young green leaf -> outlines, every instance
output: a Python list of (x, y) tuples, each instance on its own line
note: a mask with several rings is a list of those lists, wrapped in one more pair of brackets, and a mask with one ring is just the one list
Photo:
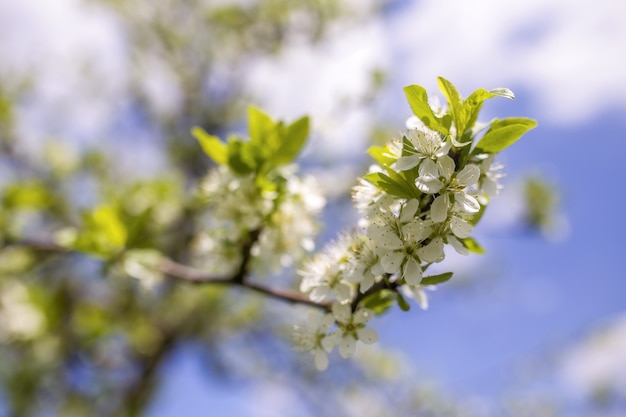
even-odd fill
[(396, 300), (396, 294), (392, 290), (384, 289), (373, 293), (369, 295), (362, 300), (361, 305), (366, 308), (370, 309), (374, 314), (379, 315), (391, 308)]
[(446, 272), (448, 273), (444, 273), (436, 275), (424, 277), (422, 278), (421, 285), (434, 285), (442, 283), (447, 281), (453, 276), (453, 272)]
[(525, 133), (529, 130), (533, 129), (538, 124), (535, 120), (524, 118), (505, 118), (507, 119), (497, 120), (492, 123), (490, 128), (476, 146), (472, 154), (487, 153), (497, 153), (505, 149), (514, 143)]
[(277, 148), (270, 157), (270, 161), (272, 165), (277, 166), (288, 164), (294, 161), (304, 145), (309, 134), (310, 126), (309, 118), (305, 116), (297, 120), (290, 125), (283, 129), (280, 129), (280, 133), (278, 136), (280, 142)]
[(395, 180), (383, 173), (379, 172), (374, 172), (366, 175), (363, 178), (370, 182), (383, 191), (389, 194), (402, 198), (407, 198), (409, 199), (416, 198), (417, 188), (413, 186), (414, 190), (411, 188), (410, 184), (407, 184), (403, 181)]
[[(429, 128), (435, 130), (443, 130), (443, 129), (428, 102), (428, 96), (426, 90), (422, 87), (418, 85), (411, 85), (404, 87), (403, 91), (404, 91), (410, 106), (414, 114)], [(442, 133), (447, 134), (447, 131), (442, 131)]]
[(470, 253), (479, 254), (483, 254), (485, 253), (485, 249), (473, 238), (470, 237), (468, 238), (459, 239), (461, 242)]
[(198, 140), (204, 152), (218, 164), (226, 164), (228, 159), (228, 154), (226, 145), (217, 137), (209, 134), (199, 127), (194, 127), (191, 132), (194, 137)]
[(232, 136), (229, 140), (227, 149), (228, 153), (228, 166), (236, 173), (242, 175), (248, 174), (256, 170), (258, 166), (254, 157), (254, 152), (250, 142), (244, 142), (238, 138)]
[(379, 146), (373, 146), (368, 149), (367, 153), (381, 166), (386, 166), (390, 165), (396, 161), (396, 158), (392, 157), (388, 151), (388, 147), (386, 146), (383, 147)]
[(451, 112), (457, 131), (458, 141), (466, 130), (466, 117), (465, 110), (463, 106), (463, 101), (454, 85), (450, 82), (442, 77), (438, 77), (438, 85), (440, 90), (444, 95), (448, 102), (448, 106)]
[(260, 109), (250, 106), (248, 109), (248, 129), (251, 142), (261, 145), (269, 145), (268, 142), (276, 126), (272, 119)]
[(409, 311), (410, 309), (410, 305), (402, 295), (402, 294), (398, 292), (396, 293), (397, 299), (397, 301), (398, 305), (402, 311)]

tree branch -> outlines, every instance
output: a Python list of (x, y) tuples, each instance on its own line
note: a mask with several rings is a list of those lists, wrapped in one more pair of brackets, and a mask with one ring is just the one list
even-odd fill
[(172, 277), (178, 278), (196, 284), (211, 284), (240, 286), (265, 295), (271, 298), (277, 299), (294, 304), (303, 304), (324, 310), (330, 311), (331, 303), (319, 303), (311, 300), (304, 294), (291, 290), (277, 289), (250, 282), (244, 279), (238, 280), (238, 274), (231, 278), (217, 277), (203, 272), (185, 265), (180, 264), (169, 259), (164, 259), (159, 266), (160, 271)]

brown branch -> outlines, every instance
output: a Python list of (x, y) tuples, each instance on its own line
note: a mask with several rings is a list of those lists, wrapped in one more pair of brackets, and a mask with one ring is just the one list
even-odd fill
[[(170, 259), (166, 258), (162, 260), (158, 267), (160, 271), (169, 276), (183, 280), (195, 284), (209, 284), (239, 286), (264, 295), (274, 299), (281, 300), (293, 304), (302, 304), (306, 305), (327, 311), (331, 311), (331, 303), (327, 302), (316, 302), (309, 299), (307, 295), (291, 290), (273, 288), (250, 282), (246, 279), (247, 275), (247, 265), (250, 257), (245, 257), (237, 273), (231, 277), (221, 277), (215, 276), (194, 268), (176, 262)], [(56, 244), (53, 242), (29, 239), (20, 241), (6, 242), (15, 245), (26, 246), (38, 251), (54, 253), (71, 253), (76, 251), (67, 248)], [(254, 241), (256, 234), (251, 234), (251, 241)], [(248, 250), (243, 253), (248, 253)]]
[(311, 300), (304, 294), (290, 290), (272, 288), (250, 282), (244, 279), (238, 280), (236, 274), (234, 278), (228, 277), (218, 277), (173, 261), (169, 259), (164, 259), (159, 266), (160, 271), (172, 277), (178, 278), (196, 284), (211, 284), (240, 286), (265, 295), (269, 297), (287, 302), (293, 304), (302, 304), (325, 310), (330, 312), (331, 303), (319, 303)]

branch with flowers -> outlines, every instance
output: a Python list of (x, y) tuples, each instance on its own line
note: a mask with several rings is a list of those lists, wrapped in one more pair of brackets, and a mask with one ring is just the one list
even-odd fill
[[(378, 334), (366, 324), (395, 305), (406, 312), (410, 309), (409, 297), (425, 309), (428, 303), (425, 289), (452, 279), (452, 272), (432, 274), (429, 267), (444, 261), (446, 245), (464, 256), (485, 251), (472, 236), (473, 229), (483, 216), (491, 198), (499, 192), (502, 166), (495, 162), (496, 155), (514, 143), (526, 132), (536, 126), (536, 121), (524, 118), (507, 118), (483, 124), (478, 122), (480, 110), (486, 100), (497, 97), (514, 98), (509, 89), (477, 90), (464, 100), (449, 81), (439, 77), (438, 84), (448, 103), (442, 108), (432, 107), (425, 89), (417, 85), (406, 86), (404, 91), (414, 115), (408, 123), (409, 129), (402, 137), (390, 139), (384, 146), (370, 148), (368, 152), (375, 162), (353, 188), (352, 198), (361, 218), (357, 225), (340, 233), (338, 237), (310, 257), (318, 227), (316, 217), (324, 206), (324, 199), (310, 176), (301, 178), (294, 163), (309, 135), (309, 118), (303, 117), (290, 124), (273, 120), (259, 109), (250, 108), (248, 114), (249, 140), (233, 135), (225, 142), (197, 127), (192, 131), (204, 152), (217, 164), (200, 185), (197, 206), (204, 214), (191, 243), (192, 253), (186, 263), (176, 262), (156, 249), (131, 246), (133, 227), (122, 221), (114, 206), (100, 206), (85, 215), (81, 226), (63, 229), (56, 234), (54, 247), (97, 255), (148, 286), (158, 285), (164, 275), (195, 283), (240, 286), (272, 298), (314, 307), (308, 322), (295, 326), (296, 349), (312, 352), (316, 368), (322, 370), (328, 367), (328, 353), (337, 348), (343, 358), (354, 355), (358, 341), (368, 344), (378, 341)], [(275, 288), (253, 282), (289, 267), (295, 267), (300, 278), (299, 290)], [(153, 212), (147, 212), (148, 220), (138, 217), (137, 222), (148, 221)]]

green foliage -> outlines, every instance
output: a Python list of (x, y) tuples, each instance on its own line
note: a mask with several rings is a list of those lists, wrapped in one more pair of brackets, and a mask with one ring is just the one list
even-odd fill
[(464, 246), (470, 253), (479, 254), (484, 254), (485, 250), (474, 238), (470, 237), (469, 238), (465, 238), (459, 239)]
[(2, 205), (8, 209), (32, 209), (34, 210), (43, 209), (51, 205), (54, 199), (49, 190), (42, 184), (38, 182), (29, 181), (27, 182), (23, 182), (10, 184), (4, 189), (2, 197)]
[(507, 118), (502, 120), (496, 120), (491, 123), (489, 129), (477, 144), (474, 153), (497, 153), (507, 148), (518, 140), (524, 134), (528, 131), (536, 127), (537, 123), (535, 120), (524, 118)]
[(454, 273), (450, 272), (446, 272), (448, 273), (436, 274), (438, 275), (427, 276), (422, 278), (421, 285), (436, 285), (447, 281), (450, 280)]
[(250, 106), (248, 110), (248, 126), (250, 141), (245, 141), (237, 137), (231, 137), (226, 145), (215, 136), (208, 134), (199, 127), (192, 128), (192, 133), (198, 140), (204, 152), (215, 162), (219, 164), (226, 164), (235, 172), (241, 175), (245, 175), (255, 172), (264, 174), (280, 166), (294, 162), (304, 145), (309, 134), (309, 117), (303, 117), (290, 124), (286, 125), (281, 121), (275, 121), (259, 109)]
[(373, 313), (377, 315), (381, 315), (394, 305), (397, 299), (397, 293), (391, 290), (387, 289), (382, 289), (371, 294), (366, 297), (361, 301), (361, 305), (366, 308), (370, 309)]
[(419, 197), (420, 193), (415, 185), (407, 181), (397, 173), (391, 170), (387, 174), (379, 172), (375, 172), (367, 174), (363, 178), (370, 182), (385, 192), (398, 197), (410, 199)]
[(77, 250), (82, 251), (105, 258), (109, 258), (119, 253), (125, 246), (128, 235), (128, 230), (121, 217), (118, 209), (112, 206), (106, 205), (102, 205), (83, 215), (83, 227), (79, 231), (74, 241), (71, 246)]

